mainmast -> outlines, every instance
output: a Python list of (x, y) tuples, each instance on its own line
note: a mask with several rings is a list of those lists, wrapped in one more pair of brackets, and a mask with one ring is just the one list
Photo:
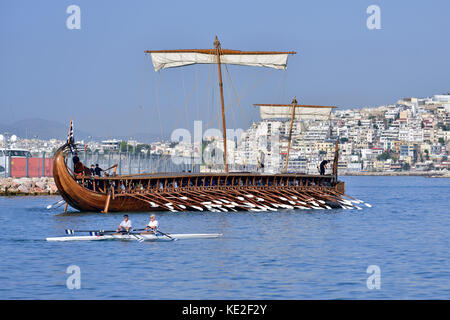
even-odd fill
[(214, 42), (214, 46), (216, 49), (217, 61), (219, 77), (219, 84), (221, 99), (222, 124), (223, 130), (223, 134), (224, 154), (225, 172), (229, 172), (228, 168), (227, 155), (227, 145), (226, 128), (225, 109), (224, 105), (223, 86), (221, 68), (221, 62), (220, 58), (221, 52), (220, 53), (221, 49), (220, 43), (217, 36), (216, 37)]
[(146, 50), (145, 53), (150, 53), (155, 71), (168, 68), (178, 67), (196, 64), (218, 64), (220, 96), (221, 96), (221, 104), (223, 135), (224, 153), (225, 171), (228, 172), (227, 151), (226, 124), (221, 65), (224, 64), (229, 64), (250, 66), (265, 67), (283, 70), (286, 70), (288, 55), (297, 53), (292, 51), (288, 52), (270, 51), (242, 51), (238, 50), (222, 49), (217, 35), (214, 42), (214, 49), (195, 49), (161, 50)]

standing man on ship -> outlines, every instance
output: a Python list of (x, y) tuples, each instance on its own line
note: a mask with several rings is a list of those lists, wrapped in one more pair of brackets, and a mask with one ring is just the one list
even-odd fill
[(99, 167), (99, 164), (96, 164), (94, 170), (95, 175), (101, 177), (101, 172), (104, 171), (104, 170)]
[(73, 163), (74, 165), (80, 161), (79, 156), (78, 158), (78, 153), (75, 152), (75, 153), (72, 159), (73, 161)]
[(325, 170), (326, 172), (327, 165), (329, 162), (328, 160), (324, 160), (320, 163), (319, 168), (320, 166), (320, 175), (325, 175)]

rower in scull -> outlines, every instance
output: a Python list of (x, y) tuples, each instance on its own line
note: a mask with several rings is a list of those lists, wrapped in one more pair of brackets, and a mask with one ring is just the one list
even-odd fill
[(116, 231), (119, 232), (127, 232), (131, 231), (132, 225), (132, 223), (130, 219), (129, 221), (128, 215), (124, 215), (124, 219), (120, 224)]
[(151, 232), (156, 234), (157, 230), (159, 226), (159, 222), (156, 219), (155, 215), (153, 213), (150, 217), (150, 220), (145, 229), (145, 231), (149, 231), (150, 230)]

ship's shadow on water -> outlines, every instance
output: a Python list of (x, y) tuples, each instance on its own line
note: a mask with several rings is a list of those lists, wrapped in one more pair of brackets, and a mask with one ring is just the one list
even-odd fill
[[(124, 213), (69, 212), (63, 214), (63, 208), (46, 210), (47, 205), (57, 202), (60, 197), (0, 197), (0, 223), (8, 226), (0, 235), (4, 254), (0, 261), (1, 299), (241, 299), (450, 299), (448, 232), (450, 225), (449, 209), (450, 179), (429, 179), (418, 177), (344, 177), (348, 194), (371, 204), (371, 208), (362, 206), (363, 210), (281, 210), (273, 212), (155, 212), (162, 232), (171, 233), (222, 233), (224, 237), (216, 239), (199, 239), (164, 242), (115, 241), (47, 242), (44, 238), (64, 235), (64, 229), (91, 230), (109, 230), (118, 227)], [(79, 266), (81, 273), (81, 290), (69, 290), (66, 286), (68, 266)], [(149, 220), (150, 212), (128, 212), (134, 228), (144, 227)], [(368, 288), (369, 266), (380, 271), (380, 289)], [(123, 290), (123, 283), (127, 283), (127, 290)]]

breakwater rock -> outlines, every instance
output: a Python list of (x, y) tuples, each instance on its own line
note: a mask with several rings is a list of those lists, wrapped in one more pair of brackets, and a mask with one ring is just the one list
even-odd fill
[(443, 178), (450, 178), (450, 172), (446, 171), (408, 171), (396, 172), (392, 171), (388, 172), (389, 171), (379, 172), (347, 172), (343, 171), (339, 173), (339, 175), (344, 176), (420, 176), (438, 178), (436, 177)]
[(58, 194), (58, 190), (55, 183), (53, 178), (47, 177), (43, 177), (39, 178), (0, 178), (0, 196), (27, 195), (53, 195)]

